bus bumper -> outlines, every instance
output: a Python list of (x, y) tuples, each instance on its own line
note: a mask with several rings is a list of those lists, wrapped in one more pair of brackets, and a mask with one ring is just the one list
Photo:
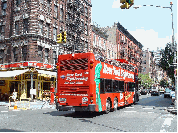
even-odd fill
[(75, 111), (95, 111), (95, 104), (90, 104), (87, 106), (65, 106), (59, 105), (59, 103), (56, 104), (56, 109), (60, 111), (65, 111), (74, 110), (75, 108)]

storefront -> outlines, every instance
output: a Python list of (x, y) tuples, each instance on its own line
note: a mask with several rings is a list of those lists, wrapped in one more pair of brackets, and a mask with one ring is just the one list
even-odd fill
[(43, 93), (46, 91), (50, 91), (50, 88), (52, 84), (56, 87), (56, 72), (52, 72), (48, 70), (44, 69), (40, 69), (35, 67), (30, 67), (26, 69), (17, 69), (9, 71), (0, 71), (0, 101), (7, 101), (9, 97), (9, 95), (10, 97), (15, 90), (17, 93), (17, 99), (19, 100), (23, 98), (30, 98), (30, 90), (33, 84), (33, 89), (35, 92), (34, 96), (33, 94), (33, 99), (38, 99), (42, 100), (43, 98)]

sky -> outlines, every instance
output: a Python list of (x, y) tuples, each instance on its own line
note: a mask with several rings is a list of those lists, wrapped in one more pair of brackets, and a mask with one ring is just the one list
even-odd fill
[[(172, 1), (173, 3), (172, 10), (173, 8), (173, 23), (175, 40), (177, 43), (177, 0), (138, 0), (134, 0), (134, 5), (128, 9), (121, 9), (120, 6), (121, 5), (120, 0), (91, 0), (92, 6), (92, 25), (94, 20), (100, 27), (104, 27), (108, 26), (111, 27), (114, 23), (115, 22), (119, 22), (122, 26), (126, 28), (133, 37), (144, 46), (143, 49), (145, 49), (149, 48), (150, 51), (156, 51), (157, 47), (162, 48), (164, 48), (167, 43), (172, 42), (172, 33), (173, 35), (172, 26), (172, 22), (171, 9), (167, 8), (160, 8), (163, 7), (171, 7), (170, 2)], [(134, 7), (139, 7), (138, 9), (132, 8)], [(160, 7), (155, 7), (157, 6), (162, 6)], [(149, 5), (153, 5), (154, 6), (149, 6)], [(142, 6), (145, 5), (147, 6)]]

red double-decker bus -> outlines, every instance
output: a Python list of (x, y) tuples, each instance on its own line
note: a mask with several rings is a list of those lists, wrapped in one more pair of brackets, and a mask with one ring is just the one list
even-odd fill
[(126, 105), (131, 104), (138, 101), (140, 99), (136, 95), (136, 90), (138, 86), (138, 71), (135, 65), (132, 64), (123, 59), (104, 62), (95, 59), (94, 53), (78, 53), (74, 54), (58, 55), (58, 61), (57, 65), (58, 69), (57, 74), (57, 81), (58, 79), (56, 98), (57, 99), (56, 106), (56, 110), (70, 110), (71, 108), (75, 108), (75, 111), (96, 111), (98, 112), (105, 111), (105, 113), (109, 113), (112, 110), (117, 110), (117, 106), (118, 107)]

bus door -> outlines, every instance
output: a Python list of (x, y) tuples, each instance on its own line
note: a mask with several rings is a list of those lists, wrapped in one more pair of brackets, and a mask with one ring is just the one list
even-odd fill
[(128, 103), (128, 97), (129, 93), (128, 88), (128, 82), (124, 82), (124, 102), (126, 106)]

